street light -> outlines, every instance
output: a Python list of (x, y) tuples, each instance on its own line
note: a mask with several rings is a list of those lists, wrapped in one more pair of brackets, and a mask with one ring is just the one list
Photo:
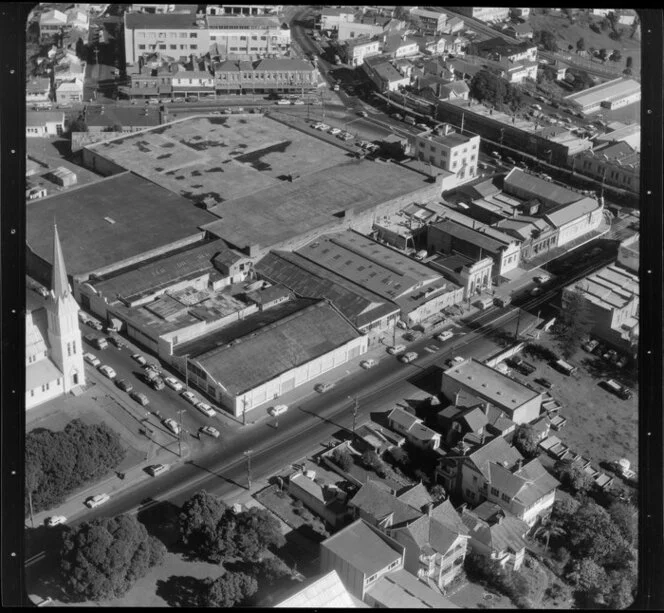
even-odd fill
[(245, 457), (247, 458), (247, 477), (248, 485), (247, 489), (251, 489), (252, 482), (251, 481), (251, 456), (253, 452), (254, 451), (250, 449), (243, 452)]

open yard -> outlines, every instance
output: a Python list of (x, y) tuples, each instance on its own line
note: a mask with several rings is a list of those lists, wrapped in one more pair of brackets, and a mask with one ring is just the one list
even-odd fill
[[(599, 469), (599, 462), (604, 461), (612, 462), (626, 457), (635, 468), (638, 463), (638, 406), (637, 389), (631, 400), (623, 400), (599, 386), (600, 382), (614, 375), (605, 369), (601, 358), (587, 353), (580, 349), (567, 361), (579, 367), (574, 376), (567, 376), (557, 371), (542, 360), (527, 358), (538, 370), (528, 377), (516, 375), (520, 380), (534, 384), (534, 379), (543, 376), (554, 384), (550, 394), (562, 405), (561, 414), (568, 420), (567, 425), (556, 435), (575, 452), (589, 458), (595, 468)], [(544, 342), (536, 340), (560, 354), (555, 343), (543, 338)]]

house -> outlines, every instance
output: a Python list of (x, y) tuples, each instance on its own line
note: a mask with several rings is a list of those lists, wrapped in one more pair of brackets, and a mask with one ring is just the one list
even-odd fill
[(85, 77), (85, 71), (86, 63), (81, 61), (73, 54), (66, 52), (64, 56), (59, 60), (55, 68), (54, 78), (56, 86), (65, 81), (72, 81), (77, 79), (83, 82)]
[(75, 79), (71, 81), (62, 81), (56, 88), (56, 101), (60, 104), (69, 104), (83, 101), (83, 80)]
[(497, 22), (506, 20), (509, 16), (510, 8), (502, 7), (496, 7), (485, 6), (481, 7), (451, 7), (451, 9), (463, 16), (470, 17), (485, 22)]
[(350, 593), (345, 587), (336, 571), (332, 570), (302, 587), (296, 593), (274, 605), (275, 608), (299, 609), (304, 608), (314, 609), (321, 608), (339, 608), (343, 609), (354, 608), (367, 608), (368, 606)]
[(327, 31), (338, 30), (340, 23), (354, 22), (355, 18), (355, 7), (343, 7), (337, 8), (327, 7), (323, 7), (321, 11), (320, 20), (320, 31)]
[(26, 114), (26, 137), (40, 137), (61, 135), (64, 132), (65, 118), (64, 112), (53, 111), (43, 112), (32, 112), (28, 111)]
[(422, 420), (414, 416), (400, 408), (396, 406), (388, 415), (388, 423), (390, 427), (401, 434), (406, 437), (408, 441), (420, 448), (434, 450), (438, 448), (440, 444), (440, 434), (423, 425)]
[(87, 32), (89, 28), (89, 17), (85, 12), (74, 7), (66, 11), (67, 19), (67, 25), (70, 27)]
[(45, 102), (49, 102), (50, 98), (50, 78), (31, 78), (26, 84), (26, 103)]
[(40, 16), (39, 21), (40, 39), (43, 41), (56, 35), (59, 35), (67, 25), (67, 15), (59, 10), (56, 9), (45, 12)]
[(376, 57), (366, 58), (362, 66), (367, 75), (375, 85), (379, 92), (394, 91), (406, 86), (410, 83), (410, 79), (399, 73), (386, 58), (381, 55)]
[(438, 90), (438, 98), (445, 101), (456, 100), (468, 100), (470, 90), (468, 84), (464, 81), (454, 81), (449, 83), (441, 84)]
[(518, 40), (532, 40), (534, 33), (532, 27), (526, 23), (521, 23), (519, 24), (511, 25), (505, 30), (505, 34), (514, 38)]
[(522, 8), (510, 8), (510, 13), (513, 18), (517, 18), (519, 19), (526, 20), (529, 18), (531, 9), (527, 7)]
[(355, 495), (349, 503), (356, 516), (383, 531), (405, 547), (404, 569), (419, 579), (428, 583), (432, 580), (439, 589), (444, 589), (461, 573), (466, 553), (468, 534), (459, 516), (449, 500), (435, 505), (422, 483), (406, 488), (397, 495), (386, 491), (370, 480)]
[(194, 97), (198, 98), (215, 96), (215, 81), (213, 76), (207, 71), (181, 69), (173, 73), (171, 77), (171, 89), (173, 99), (182, 99), (190, 97)]
[(418, 45), (419, 51), (420, 53), (434, 56), (438, 56), (444, 54), (446, 50), (446, 38), (442, 35), (409, 34), (409, 38)]
[(457, 490), (466, 502), (475, 505), (487, 500), (496, 504), (530, 526), (534, 524), (538, 519), (549, 515), (554, 502), (556, 489), (559, 483), (542, 465), (537, 458), (525, 464), (522, 455), (501, 437), (496, 437), (464, 456), (442, 457), (436, 470), (436, 480), (442, 484), (447, 491)]
[(409, 15), (411, 20), (422, 33), (426, 35), (434, 35), (442, 32), (445, 28), (447, 20), (447, 14), (441, 11), (432, 10), (423, 8), (416, 7), (411, 9)]
[(382, 36), (386, 31), (390, 30), (385, 28), (390, 21), (388, 18), (380, 19), (376, 19), (358, 18), (357, 16), (353, 22), (341, 22), (337, 30), (337, 41), (342, 42), (359, 38)]
[(391, 58), (396, 59), (417, 55), (419, 52), (419, 46), (416, 40), (408, 38), (403, 32), (396, 32), (383, 35), (382, 51), (383, 55)]
[(505, 569), (518, 571), (521, 566), (525, 556), (526, 543), (525, 537), (530, 529), (529, 525), (506, 512), (498, 505), (488, 502), (484, 502), (473, 510), (469, 510), (465, 504), (462, 508), (461, 515), (463, 523), (468, 529), (470, 537), (470, 547), (472, 551), (496, 561)]
[(381, 42), (378, 38), (372, 39), (365, 36), (360, 38), (352, 39), (345, 41), (345, 43), (339, 46), (339, 49), (342, 60), (347, 64), (353, 67), (361, 66), (363, 64), (365, 57), (375, 56), (380, 54)]

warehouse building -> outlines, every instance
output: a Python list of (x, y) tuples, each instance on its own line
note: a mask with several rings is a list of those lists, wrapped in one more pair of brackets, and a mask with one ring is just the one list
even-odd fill
[(571, 106), (585, 114), (589, 114), (597, 111), (601, 108), (605, 108), (610, 110), (619, 108), (640, 101), (641, 97), (641, 84), (631, 79), (619, 78), (595, 86), (585, 90), (566, 96), (564, 100)]

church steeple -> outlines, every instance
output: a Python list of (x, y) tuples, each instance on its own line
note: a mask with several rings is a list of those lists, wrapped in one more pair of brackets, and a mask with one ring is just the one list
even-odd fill
[(57, 229), (57, 225), (54, 224), (54, 235), (53, 258), (51, 286), (55, 299), (62, 298), (69, 294), (70, 290), (65, 267), (64, 259)]

